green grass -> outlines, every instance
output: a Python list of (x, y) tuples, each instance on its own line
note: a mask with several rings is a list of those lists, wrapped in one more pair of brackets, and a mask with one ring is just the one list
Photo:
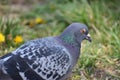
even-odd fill
[[(19, 13), (23, 13), (18, 15), (22, 16), (20, 18), (20, 22), (15, 25), (18, 26), (24, 26), (19, 28), (21, 28), (24, 40), (25, 41), (36, 38), (44, 37), (49, 36), (55, 36), (60, 34), (64, 29), (68, 25), (72, 23), (73, 22), (80, 22), (85, 24), (89, 27), (90, 33), (92, 37), (92, 43), (86, 42), (88, 41), (83, 41), (82, 45), (82, 49), (80, 58), (73, 72), (72, 78), (69, 80), (91, 80), (95, 79), (100, 80), (106, 80), (110, 79), (111, 80), (116, 79), (120, 79), (119, 74), (120, 76), (120, 30), (120, 12), (119, 1), (117, 0), (111, 1), (113, 0), (77, 0), (65, 0), (65, 2), (54, 1), (50, 1), (50, 2), (43, 5), (33, 5), (32, 9), (28, 10), (29, 11), (25, 13), (21, 12)], [(30, 20), (34, 20), (36, 17), (40, 17), (46, 22), (42, 24), (34, 24), (34, 28), (30, 28), (29, 25), (25, 25), (23, 24), (27, 19), (28, 23)], [(11, 45), (12, 46), (1, 48), (2, 52), (6, 53), (18, 47), (19, 46), (15, 46)], [(14, 28), (9, 28), (10, 31), (14, 30), (12, 29)], [(2, 24), (3, 22), (0, 19), (0, 21)], [(15, 33), (16, 36), (19, 33)], [(7, 24), (5, 26), (9, 27)]]

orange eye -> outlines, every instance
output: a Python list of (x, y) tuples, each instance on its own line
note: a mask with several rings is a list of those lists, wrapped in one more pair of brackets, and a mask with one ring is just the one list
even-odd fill
[(81, 29), (80, 31), (83, 35), (86, 31), (85, 29)]

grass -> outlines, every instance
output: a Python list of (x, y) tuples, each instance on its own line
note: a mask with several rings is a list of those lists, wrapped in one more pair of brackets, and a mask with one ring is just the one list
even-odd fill
[[(65, 0), (65, 2), (54, 1), (50, 1), (50, 2), (43, 5), (35, 5), (31, 8), (26, 13), (20, 12), (20, 17), (16, 17), (21, 19), (20, 20), (17, 24), (13, 26), (20, 28), (17, 30), (22, 30), (22, 34), (21, 31), (14, 30), (12, 27), (11, 29), (12, 23), (10, 23), (10, 26), (5, 23), (6, 26), (9, 31), (15, 31), (19, 32), (15, 34), (15, 36), (19, 34), (20, 34), (23, 35), (24, 42), (25, 41), (36, 38), (48, 36), (53, 36), (58, 35), (63, 31), (65, 27), (73, 22), (80, 22), (85, 24), (89, 27), (91, 36), (93, 40), (92, 43), (86, 42), (88, 41), (83, 41), (82, 46), (82, 50), (80, 58), (78, 62), (78, 63), (73, 71), (73, 74), (70, 80), (94, 80), (92, 79), (99, 80), (114, 80), (112, 79), (119, 80), (120, 78), (120, 52), (119, 54), (120, 48), (119, 49), (120, 43), (120, 31), (119, 33), (120, 27), (120, 16), (119, 18), (120, 12), (119, 1), (117, 0), (111, 1), (113, 0), (91, 0), (93, 1), (85, 0)], [(4, 55), (1, 53), (6, 53), (11, 51), (17, 48), (21, 43), (17, 45), (13, 43), (12, 45), (1, 47), (0, 50), (1, 55)], [(39, 17), (44, 20), (44, 23), (36, 23), (34, 22), (36, 18), (38, 18)], [(2, 29), (3, 26), (0, 26), (0, 31), (6, 35)], [(3, 20), (0, 20), (0, 23), (3, 24)], [(8, 34), (14, 35), (14, 34), (11, 33)], [(9, 44), (7, 43), (3, 43), (7, 45)], [(12, 20), (13, 22), (16, 20)], [(29, 26), (33, 25), (32, 26), (32, 27)]]

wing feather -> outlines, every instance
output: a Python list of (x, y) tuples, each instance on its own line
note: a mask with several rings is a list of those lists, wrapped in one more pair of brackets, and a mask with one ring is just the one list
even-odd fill
[[(66, 74), (69, 69), (70, 65), (70, 59), (69, 52), (63, 47), (65, 46), (62, 46), (53, 40), (49, 40), (49, 39), (44, 40), (40, 39), (41, 40), (35, 40), (28, 42), (27, 43), (23, 45), (19, 48), (12, 52), (12, 56), (13, 55), (10, 61), (9, 60), (9, 64), (6, 60), (5, 64), (6, 70), (11, 75), (10, 69), (12, 69), (14, 70), (12, 72), (16, 71), (15, 72), (16, 74), (23, 79), (23, 78), (28, 80), (33, 80), (33, 78), (35, 78), (34, 80), (58, 80), (63, 76)], [(31, 76), (36, 74), (37, 75), (36, 79), (34, 76)], [(11, 65), (15, 67), (14, 69), (12, 68), (14, 67), (10, 67)], [(11, 74), (14, 75), (15, 77), (15, 74)], [(32, 74), (29, 73), (34, 73)]]

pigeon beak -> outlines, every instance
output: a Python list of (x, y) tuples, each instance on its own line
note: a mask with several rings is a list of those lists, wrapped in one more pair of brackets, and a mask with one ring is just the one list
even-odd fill
[(89, 41), (89, 42), (93, 42), (92, 41), (90, 34), (86, 35), (85, 39)]

